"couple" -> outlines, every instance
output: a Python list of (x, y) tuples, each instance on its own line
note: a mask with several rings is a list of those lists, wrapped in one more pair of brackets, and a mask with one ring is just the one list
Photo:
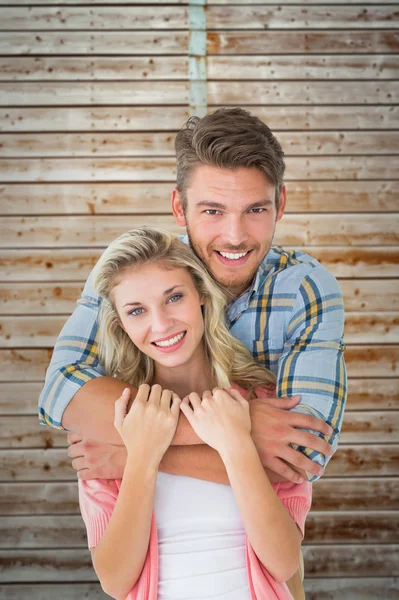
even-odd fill
[[(321, 475), (331, 453), (325, 438), (303, 429), (319, 432), (336, 448), (341, 425), (346, 391), (342, 340), (343, 318), (342, 297), (335, 279), (316, 261), (307, 255), (271, 247), (275, 224), (283, 215), (286, 202), (283, 151), (267, 126), (241, 109), (218, 110), (202, 119), (191, 119), (176, 137), (177, 163), (177, 185), (172, 195), (172, 207), (177, 223), (187, 227), (191, 247), (217, 280), (232, 296), (226, 315), (230, 332), (244, 343), (258, 363), (268, 368), (277, 376), (275, 398), (252, 398), (249, 404), (252, 428), (251, 435), (270, 480), (274, 483), (290, 481), (297, 483), (308, 473), (311, 480)], [(41, 422), (71, 430), (69, 451), (81, 480), (95, 478), (119, 479), (124, 471), (127, 454), (113, 425), (115, 400), (126, 385), (116, 378), (105, 376), (104, 360), (98, 358), (97, 314), (100, 302), (89, 279), (76, 310), (59, 337), (40, 402)], [(177, 502), (180, 509), (201, 506), (202, 490), (191, 487), (203, 481), (204, 485), (230, 482), (236, 495), (236, 505), (223, 486), (216, 487), (223, 496), (213, 507), (219, 516), (205, 525), (220, 525), (236, 517), (238, 505), (243, 523), (233, 531), (239, 536), (248, 522), (232, 473), (217, 451), (201, 442), (193, 430), (199, 399), (195, 397), (187, 407), (185, 399), (171, 445), (162, 458), (157, 484), (167, 488), (170, 510)], [(184, 562), (192, 567), (175, 571), (173, 543), (186, 561), (185, 546), (186, 541), (219, 540), (220, 536), (180, 531), (175, 540), (168, 535), (172, 522), (167, 504), (158, 504), (155, 496), (158, 535), (165, 536), (160, 544), (160, 596), (171, 585), (187, 584), (184, 598), (205, 598), (213, 593), (213, 587), (205, 593), (197, 586), (206, 580), (197, 574), (209, 572), (212, 582), (224, 577), (226, 598), (232, 598), (235, 589), (234, 576), (243, 572), (242, 558), (220, 573), (214, 549), (209, 554), (212, 565), (207, 564), (207, 545), (202, 549), (201, 560)], [(218, 391), (204, 406), (231, 406), (247, 409), (232, 393)], [(189, 482), (187, 496), (173, 493), (170, 481)], [(247, 555), (256, 558), (258, 549), (248, 534)], [(221, 536), (231, 544), (230, 551), (241, 543), (229, 535)], [(188, 522), (184, 512), (178, 522), (182, 528)], [(240, 471), (241, 477), (252, 475), (252, 469)], [(168, 473), (194, 478), (166, 478)], [(186, 392), (177, 385), (174, 391), (184, 397)], [(268, 587), (263, 597), (275, 597)], [(289, 535), (292, 552), (296, 546)], [(266, 480), (256, 477), (262, 487)], [(246, 388), (236, 379), (244, 394)], [(159, 524), (164, 516), (165, 528)], [(269, 491), (261, 491), (270, 499)], [(247, 587), (254, 598), (254, 589)]]

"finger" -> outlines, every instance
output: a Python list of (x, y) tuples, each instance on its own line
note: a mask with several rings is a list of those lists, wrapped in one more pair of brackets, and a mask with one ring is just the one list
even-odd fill
[(264, 397), (260, 396), (259, 398), (265, 400), (269, 406), (272, 406), (284, 410), (288, 410), (292, 408), (298, 404), (300, 400), (300, 395), (296, 395), (288, 398), (280, 398)]
[(212, 398), (212, 392), (210, 390), (206, 390), (202, 395), (202, 400), (207, 399), (207, 400), (211, 400)]
[(172, 392), (169, 390), (163, 390), (161, 396), (160, 404), (163, 410), (170, 412), (171, 407)]
[(151, 389), (151, 387), (147, 384), (141, 384), (138, 389), (138, 391), (136, 395), (135, 402), (139, 402), (143, 403), (147, 402)]
[(70, 458), (78, 458), (76, 457), (84, 456), (84, 451), (83, 446), (82, 444), (77, 442), (69, 446), (67, 450), (67, 453)]
[(189, 422), (191, 424), (194, 418), (194, 412), (190, 405), (187, 403), (182, 402), (180, 405), (180, 409), (181, 411), (185, 416)]
[(194, 392), (189, 394), (189, 399), (192, 406), (194, 410), (199, 408), (201, 405), (201, 399), (199, 395), (196, 393)]
[(86, 468), (78, 471), (77, 474), (78, 479), (83, 480), (87, 480), (91, 479), (90, 474), (90, 470), (87, 468)]
[(275, 460), (270, 461), (270, 466), (268, 463), (268, 468), (274, 472), (292, 483), (299, 484), (303, 482), (304, 478), (298, 473), (289, 465), (285, 461), (278, 458), (273, 459)]
[(151, 389), (149, 397), (148, 402), (157, 405), (161, 404), (160, 403), (162, 392), (162, 387), (158, 384), (156, 384), (151, 387)]
[(173, 393), (172, 396), (172, 402), (171, 407), (170, 409), (172, 414), (177, 417), (180, 411), (180, 407), (182, 402), (179, 396), (175, 393)]
[(309, 448), (313, 450), (321, 453), (326, 456), (332, 456), (334, 453), (334, 449), (325, 439), (314, 434), (296, 430), (297, 432), (295, 436), (290, 436), (293, 438), (291, 442), (304, 447)]
[(230, 396), (238, 402), (243, 405), (247, 405), (247, 400), (244, 399), (241, 393), (237, 390), (233, 388), (229, 388), (225, 387), (227, 388), (223, 388)]
[(322, 433), (326, 435), (331, 435), (333, 432), (333, 430), (329, 424), (324, 421), (313, 416), (301, 413), (301, 412), (294, 411), (290, 413), (290, 420), (289, 422), (292, 427), (310, 430)]
[(84, 468), (87, 468), (84, 457), (79, 457), (72, 460), (72, 467), (77, 471), (79, 471)]
[(282, 458), (295, 468), (298, 468), (317, 476), (322, 476), (324, 473), (324, 468), (304, 455), (300, 452), (289, 447), (286, 447)]
[(70, 431), (69, 431), (67, 435), (67, 438), (68, 444), (72, 444), (76, 443), (81, 442), (83, 438), (82, 437), (80, 434)]
[(126, 416), (127, 409), (127, 405), (129, 400), (130, 394), (130, 390), (126, 387), (121, 396), (115, 403), (114, 425), (117, 428), (121, 426)]

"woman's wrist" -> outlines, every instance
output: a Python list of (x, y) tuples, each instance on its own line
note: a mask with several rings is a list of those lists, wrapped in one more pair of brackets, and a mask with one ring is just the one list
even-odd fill
[(222, 448), (218, 451), (226, 467), (228, 463), (250, 459), (259, 458), (258, 452), (250, 434), (245, 433), (224, 444)]

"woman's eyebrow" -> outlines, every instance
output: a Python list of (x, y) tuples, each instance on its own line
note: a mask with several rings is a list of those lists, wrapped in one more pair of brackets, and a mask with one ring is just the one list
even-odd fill
[[(164, 291), (163, 294), (165, 296), (169, 294), (177, 288), (185, 287), (186, 286), (182, 284), (178, 284)], [(127, 302), (121, 307), (123, 308), (127, 306), (139, 306), (143, 303), (139, 302)]]

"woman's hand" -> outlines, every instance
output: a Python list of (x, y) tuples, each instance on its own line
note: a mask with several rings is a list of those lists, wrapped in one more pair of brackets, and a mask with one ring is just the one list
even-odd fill
[(162, 390), (161, 386), (156, 384), (151, 387), (143, 383), (139, 388), (130, 410), (127, 409), (130, 397), (130, 391), (127, 387), (115, 404), (115, 417), (114, 424), (127, 449), (128, 457), (133, 454), (140, 456), (140, 460), (154, 461), (154, 465), (157, 469), (164, 454), (169, 447), (175, 433), (180, 412), (179, 408), (181, 401), (177, 394), (168, 390)]
[(245, 437), (250, 438), (251, 423), (249, 412), (249, 404), (238, 391), (230, 388), (215, 388), (212, 393), (208, 391), (204, 392), (202, 399), (197, 393), (192, 393), (181, 402), (180, 409), (187, 418), (197, 435), (207, 444), (222, 454), (231, 446), (236, 444)]

